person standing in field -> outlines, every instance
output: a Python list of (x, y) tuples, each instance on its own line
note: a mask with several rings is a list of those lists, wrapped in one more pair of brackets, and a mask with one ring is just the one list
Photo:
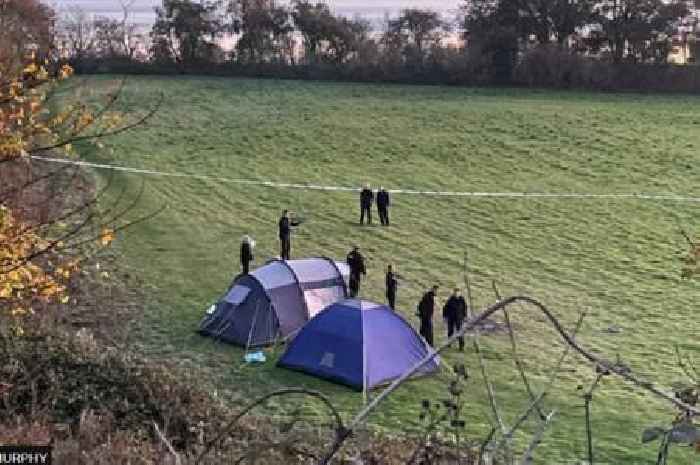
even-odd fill
[(418, 315), (420, 319), (420, 333), (425, 339), (428, 344), (433, 348), (433, 328), (432, 319), (434, 312), (435, 302), (435, 298), (439, 287), (435, 284), (431, 289), (424, 294), (418, 306)]
[[(455, 288), (452, 295), (448, 299), (443, 308), (443, 317), (447, 323), (448, 337), (452, 337), (453, 334), (461, 330), (463, 322), (467, 314), (467, 309), (466, 302), (459, 288)], [(464, 338), (459, 336), (459, 350), (464, 351)]]
[(284, 210), (278, 223), (280, 246), (280, 259), (285, 260), (290, 260), (291, 252), (291, 228), (300, 224), (290, 217), (288, 210)]
[(386, 288), (386, 295), (389, 305), (392, 310), (395, 310), (396, 296), (398, 282), (397, 277), (394, 273), (391, 264), (387, 265), (387, 270), (385, 278)]
[(254, 260), (253, 250), (255, 246), (255, 242), (249, 235), (244, 235), (242, 239), (240, 250), (240, 257), (242, 272), (245, 275), (249, 274), (249, 267), (250, 263)]
[(378, 191), (376, 197), (378, 212), (380, 219), (381, 225), (385, 226), (389, 226), (389, 216), (390, 196), (388, 191), (381, 185)]
[(360, 252), (358, 247), (354, 246), (352, 251), (347, 256), (346, 261), (350, 269), (349, 283), (350, 293), (350, 297), (353, 298), (357, 296), (360, 290), (361, 276), (366, 274), (366, 269), (364, 259)]
[(361, 225), (364, 224), (365, 215), (367, 218), (367, 222), (370, 226), (372, 222), (371, 215), (371, 210), (372, 204), (374, 200), (374, 195), (368, 183), (362, 190), (360, 194), (361, 217), (360, 221)]

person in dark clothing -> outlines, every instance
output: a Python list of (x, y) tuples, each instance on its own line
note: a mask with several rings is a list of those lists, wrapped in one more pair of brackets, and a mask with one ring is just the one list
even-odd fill
[(378, 212), (380, 219), (381, 224), (384, 226), (389, 226), (389, 214), (388, 210), (390, 205), (390, 196), (388, 191), (381, 186), (376, 196)]
[(435, 284), (429, 291), (424, 294), (418, 306), (418, 315), (420, 318), (420, 333), (425, 339), (428, 344), (433, 348), (433, 327), (432, 320), (435, 304), (435, 298), (439, 287)]
[(372, 204), (374, 200), (374, 195), (369, 185), (365, 185), (360, 194), (361, 218), (359, 223), (364, 224), (365, 214), (367, 217), (367, 221), (370, 226), (372, 222), (371, 217), (371, 210)]
[[(452, 295), (448, 299), (443, 308), (443, 318), (446, 320), (448, 332), (448, 337), (450, 337), (456, 332), (461, 330), (463, 322), (467, 314), (467, 308), (465, 300), (461, 294), (459, 288), (455, 288)], [(464, 338), (459, 336), (459, 350), (464, 351)]]
[(285, 260), (290, 260), (291, 250), (291, 235), (292, 227), (298, 226), (301, 223), (290, 217), (288, 210), (284, 210), (278, 224), (279, 229), (280, 251), (280, 259)]
[(396, 294), (398, 282), (395, 274), (392, 269), (392, 265), (388, 265), (386, 274), (385, 278), (386, 288), (386, 295), (389, 305), (392, 310), (395, 310)]
[(246, 235), (242, 239), (240, 250), (240, 257), (242, 272), (245, 275), (249, 274), (249, 267), (250, 263), (254, 260), (253, 250), (255, 246), (255, 243), (250, 236)]
[(349, 282), (350, 292), (350, 297), (353, 298), (359, 294), (360, 288), (361, 276), (366, 274), (366, 270), (364, 260), (364, 258), (359, 251), (359, 249), (356, 245), (351, 252), (347, 256), (346, 260), (350, 270)]

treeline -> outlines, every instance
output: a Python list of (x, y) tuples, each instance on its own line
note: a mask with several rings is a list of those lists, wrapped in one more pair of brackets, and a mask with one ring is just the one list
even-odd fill
[(159, 73), (206, 72), (210, 74), (288, 78), (486, 85), (497, 84), (632, 90), (700, 91), (700, 70), (693, 66), (677, 67), (667, 64), (673, 48), (679, 46), (690, 62), (695, 55), (694, 17), (686, 1), (638, 0), (465, 0), (455, 18), (448, 20), (433, 10), (408, 8), (378, 27), (362, 19), (337, 16), (326, 3), (297, 0), (286, 6), (271, 0), (165, 0), (156, 10), (156, 20), (148, 36), (137, 37), (127, 22), (98, 18), (88, 27), (74, 17), (62, 26), (63, 43), (80, 72)]

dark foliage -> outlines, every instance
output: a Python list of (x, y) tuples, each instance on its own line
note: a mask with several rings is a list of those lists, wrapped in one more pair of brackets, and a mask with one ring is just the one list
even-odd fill
[[(463, 3), (458, 24), (464, 43), (447, 46), (444, 40), (452, 25), (433, 10), (406, 8), (397, 18), (387, 19), (383, 34), (373, 34), (368, 23), (336, 15), (325, 2), (297, 0), (286, 6), (272, 0), (236, 0), (196, 3), (189, 0), (164, 0), (151, 34), (150, 55), (147, 60), (134, 61), (126, 54), (115, 54), (109, 38), (114, 25), (99, 23), (95, 29), (100, 32), (94, 43), (103, 44), (91, 53), (74, 52), (72, 63), (78, 72), (144, 74), (204, 73), (225, 76), (429, 84), (524, 86), (646, 92), (699, 92), (700, 85), (696, 68), (667, 65), (679, 24), (690, 12), (684, 2), (665, 3), (658, 0), (612, 0), (601, 2), (586, 0), (468, 0)], [(227, 34), (236, 41), (231, 53), (220, 49), (220, 40)], [(689, 50), (694, 50), (694, 42), (686, 37)]]

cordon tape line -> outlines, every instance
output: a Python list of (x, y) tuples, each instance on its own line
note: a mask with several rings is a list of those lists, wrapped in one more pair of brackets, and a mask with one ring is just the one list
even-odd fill
[[(437, 191), (406, 189), (387, 189), (391, 194), (398, 194), (432, 196), (460, 197), (501, 198), (589, 199), (629, 199), (696, 203), (700, 203), (700, 197), (683, 196), (674, 194), (622, 193), (590, 193), (504, 192), (477, 192)], [(258, 180), (228, 178), (216, 176), (174, 172), (168, 172), (75, 160), (47, 157), (34, 155), (29, 158), (40, 161), (64, 164), (153, 176), (185, 178), (200, 180), (207, 180), (228, 183), (278, 188), (329, 191), (359, 192), (361, 188), (307, 184), (289, 183)]]

